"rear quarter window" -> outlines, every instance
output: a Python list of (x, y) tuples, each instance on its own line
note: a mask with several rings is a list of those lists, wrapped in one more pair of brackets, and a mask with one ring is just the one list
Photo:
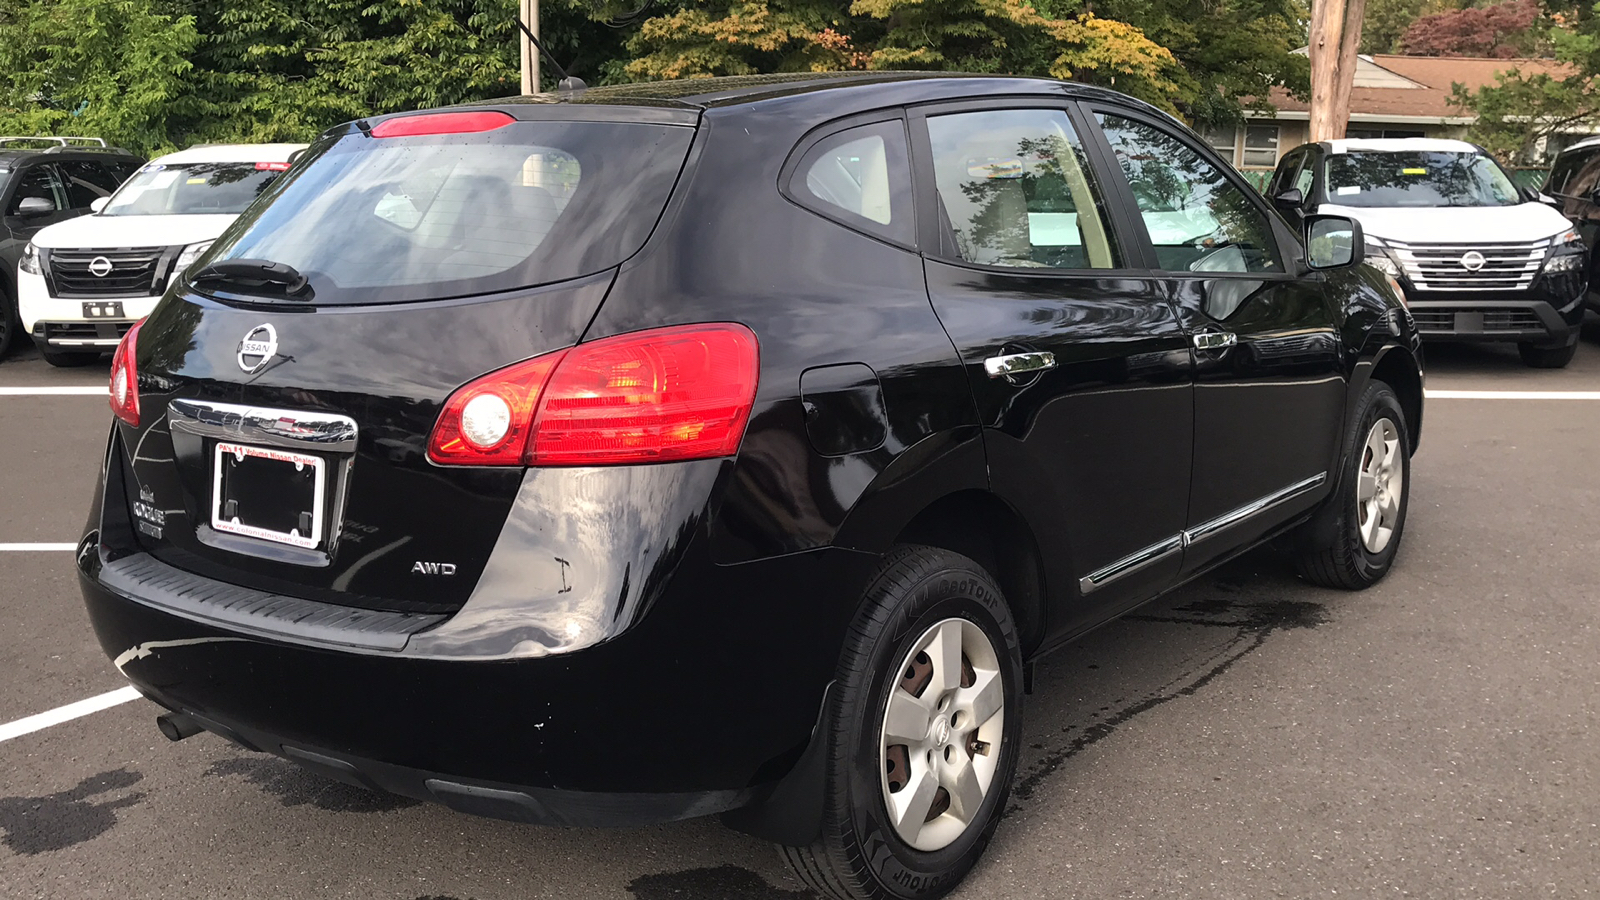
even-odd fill
[(912, 220), (911, 181), (904, 124), (898, 119), (850, 128), (828, 135), (807, 149), (789, 177), (786, 193), (803, 206), (854, 229), (904, 246), (914, 244), (914, 226)]

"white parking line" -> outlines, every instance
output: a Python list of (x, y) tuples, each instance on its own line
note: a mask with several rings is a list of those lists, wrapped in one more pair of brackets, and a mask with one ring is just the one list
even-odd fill
[(130, 685), (119, 689), (8, 723), (0, 725), (0, 743), (15, 738), (125, 703), (138, 698), (142, 695)]
[(47, 552), (62, 551), (74, 551), (77, 547), (77, 542), (65, 543), (0, 543), (0, 552), (26, 552), (43, 551)]
[(1459, 390), (1430, 390), (1425, 390), (1425, 398), (1432, 399), (1514, 400), (1600, 400), (1600, 391), (1481, 391)]
[(104, 385), (95, 386), (49, 386), (27, 387), (0, 387), (0, 396), (108, 396), (108, 387)]

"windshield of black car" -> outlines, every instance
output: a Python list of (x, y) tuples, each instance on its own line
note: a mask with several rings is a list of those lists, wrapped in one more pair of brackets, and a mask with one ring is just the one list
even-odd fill
[(1498, 164), (1480, 153), (1439, 151), (1353, 151), (1328, 157), (1326, 166), (1328, 202), (1349, 207), (1497, 207), (1517, 205), (1522, 202), (1515, 186)]
[(316, 145), (267, 202), (244, 217), (219, 240), (207, 262), (243, 257), (290, 264), (308, 279), (318, 303), (384, 303), (474, 295), (545, 284), (591, 274), (619, 264), (639, 249), (660, 217), (688, 151), (693, 129), (679, 126), (620, 122), (543, 121), (514, 123), (487, 132), (386, 138), (354, 133)]
[(106, 216), (237, 214), (243, 212), (288, 166), (283, 162), (211, 162), (183, 164), (149, 164), (140, 169), (112, 195), (101, 214)]

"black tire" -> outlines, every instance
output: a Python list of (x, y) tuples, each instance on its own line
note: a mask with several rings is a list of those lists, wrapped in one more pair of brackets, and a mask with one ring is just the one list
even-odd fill
[[(1017, 763), (1021, 733), (1022, 662), (1016, 626), (1002, 594), (990, 575), (972, 560), (944, 549), (907, 545), (888, 553), (865, 593), (862, 605), (847, 635), (828, 712), (829, 750), (822, 838), (810, 846), (778, 848), (802, 881), (819, 895), (840, 900), (932, 900), (953, 890), (981, 856), (1005, 807)], [(905, 842), (891, 825), (884, 795), (880, 735), (891, 692), (901, 687), (900, 665), (929, 629), (950, 619), (961, 619), (978, 626), (995, 652), (1004, 698), (999, 758), (987, 793), (961, 834), (941, 849), (921, 852)]]
[(66, 368), (82, 367), (96, 362), (101, 354), (97, 351), (62, 351), (53, 349), (41, 344), (38, 348), (45, 361), (52, 366)]
[[(1382, 579), (1389, 570), (1401, 542), (1409, 499), (1411, 438), (1404, 412), (1391, 386), (1375, 379), (1362, 392), (1352, 424), (1345, 438), (1343, 470), (1334, 495), (1293, 535), (1296, 563), (1300, 576), (1320, 586), (1361, 591)], [(1398, 451), (1395, 457), (1401, 473), (1397, 515), (1388, 541), (1376, 552), (1369, 550), (1359, 531), (1364, 520), (1358, 497), (1361, 469), (1367, 458), (1366, 441), (1380, 419), (1388, 419), (1398, 436)]]
[(0, 288), (0, 359), (3, 359), (18, 341), (21, 325), (15, 302), (9, 295), (4, 288)]
[(1518, 351), (1524, 364), (1529, 367), (1547, 369), (1564, 368), (1573, 360), (1577, 350), (1577, 342), (1564, 347), (1543, 348), (1524, 342), (1518, 344)]

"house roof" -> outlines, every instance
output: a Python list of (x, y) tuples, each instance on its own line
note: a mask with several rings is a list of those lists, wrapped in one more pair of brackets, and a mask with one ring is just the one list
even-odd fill
[[(1351, 121), (1467, 123), (1474, 118), (1469, 112), (1451, 104), (1453, 85), (1459, 83), (1471, 90), (1495, 83), (1500, 73), (1516, 70), (1525, 74), (1542, 73), (1563, 77), (1574, 72), (1570, 65), (1547, 59), (1509, 59), (1388, 55), (1360, 56), (1351, 97)], [(1281, 89), (1274, 89), (1269, 99), (1283, 118), (1305, 118), (1309, 111), (1309, 102), (1292, 97)]]

